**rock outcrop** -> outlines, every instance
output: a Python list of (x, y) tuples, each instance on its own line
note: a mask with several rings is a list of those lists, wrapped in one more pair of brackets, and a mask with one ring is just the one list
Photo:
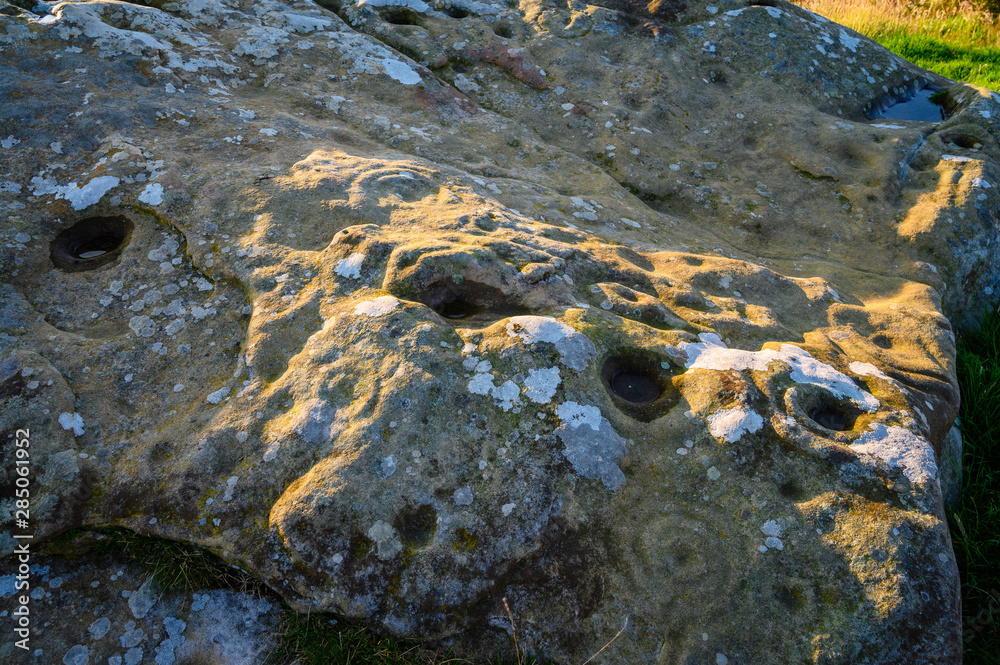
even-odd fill
[[(558, 2), (185, 0), (153, 6), (104, 1), (0, 4), (0, 429), (3, 433), (3, 550), (29, 532), (38, 542), (73, 527), (126, 527), (142, 534), (200, 544), (253, 574), (299, 611), (331, 611), (395, 635), (450, 641), (468, 653), (493, 653), (510, 640), (505, 598), (517, 620), (519, 644), (565, 663), (583, 662), (629, 622), (600, 658), (615, 663), (960, 663), (960, 594), (943, 501), (956, 493), (960, 454), (952, 320), (968, 321), (1000, 292), (996, 232), (999, 95), (918, 69), (861, 36), (785, 2)], [(948, 117), (941, 123), (874, 119), (875, 113), (928, 87), (937, 90)], [(38, 645), (52, 662), (105, 653), (86, 615), (78, 634)], [(31, 524), (16, 524), (17, 455), (30, 449)], [(183, 599), (162, 600), (157, 621), (177, 620)], [(30, 660), (9, 642), (3, 653)]]

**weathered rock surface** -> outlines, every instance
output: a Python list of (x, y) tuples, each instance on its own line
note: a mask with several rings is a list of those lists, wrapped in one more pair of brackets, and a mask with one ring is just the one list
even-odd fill
[[(0, 3), (0, 429), (4, 434), (3, 548), (28, 531), (40, 540), (73, 526), (125, 526), (140, 533), (202, 544), (254, 574), (300, 610), (329, 610), (396, 635), (448, 640), (489, 654), (509, 641), (504, 596), (517, 619), (520, 644), (569, 664), (583, 661), (629, 622), (600, 658), (616, 663), (959, 663), (961, 652), (958, 579), (941, 497), (954, 494), (959, 450), (952, 319), (973, 316), (996, 292), (998, 95), (921, 71), (860, 36), (784, 2), (548, 3), (298, 2), (181, 0), (172, 11), (120, 2)], [(949, 119), (939, 124), (867, 118), (926, 85), (943, 89)], [(31, 523), (26, 532), (14, 523), (18, 429), (30, 429)]]

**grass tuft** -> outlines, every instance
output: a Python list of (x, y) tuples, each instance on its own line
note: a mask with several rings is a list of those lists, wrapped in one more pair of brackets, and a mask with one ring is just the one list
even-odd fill
[(210, 551), (195, 544), (144, 536), (122, 528), (96, 529), (75, 528), (67, 531), (42, 545), (42, 553), (59, 555), (71, 558), (91, 553), (108, 556), (121, 556), (134, 561), (164, 591), (173, 590), (231, 589), (235, 591), (262, 596), (270, 593), (263, 585), (241, 569), (232, 567)]
[(268, 660), (269, 665), (455, 665), (471, 663), (467, 660), (454, 658), (427, 649), (420, 643), (377, 636), (369, 630), (361, 626), (339, 622), (328, 614), (299, 614), (286, 607), (282, 614), (281, 627), (278, 636), (278, 647)]
[[(299, 614), (287, 606), (283, 608), (277, 647), (268, 658), (267, 665), (474, 665), (474, 661), (452, 655), (450, 650), (439, 649), (424, 642), (379, 636), (363, 626), (336, 619), (334, 615), (325, 613)], [(545, 662), (538, 655), (526, 656), (517, 650), (516, 662), (499, 654), (489, 662), (493, 665), (541, 665)]]

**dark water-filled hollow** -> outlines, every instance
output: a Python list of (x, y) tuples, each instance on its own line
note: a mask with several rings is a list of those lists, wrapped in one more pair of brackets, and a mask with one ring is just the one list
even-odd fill
[(69, 272), (92, 270), (115, 261), (127, 245), (133, 229), (133, 223), (123, 215), (109, 217), (91, 217), (82, 220), (60, 233), (50, 244), (50, 257), (55, 266)]
[(645, 404), (653, 401), (662, 394), (655, 378), (640, 374), (622, 372), (612, 378), (610, 384), (613, 392), (626, 401), (636, 404)]
[(482, 309), (478, 306), (458, 296), (442, 301), (435, 309), (441, 316), (447, 319), (455, 320), (464, 319), (478, 314)]
[(420, 25), (421, 21), (419, 15), (415, 12), (407, 8), (399, 7), (380, 7), (378, 11), (381, 17), (389, 23), (396, 25)]
[(427, 305), (439, 315), (455, 325), (470, 326), (486, 325), (500, 319), (511, 316), (531, 313), (494, 286), (464, 280), (458, 283), (451, 279), (445, 279), (429, 285), (413, 296), (414, 299)]
[(679, 392), (671, 381), (673, 374), (672, 369), (664, 369), (663, 358), (641, 349), (625, 349), (610, 357), (604, 362), (601, 372), (602, 383), (618, 409), (633, 418), (642, 422), (649, 422), (665, 414), (679, 399)]
[(916, 92), (914, 96), (907, 100), (896, 103), (872, 115), (872, 119), (902, 120), (932, 122), (940, 122), (947, 118), (944, 107), (930, 100), (938, 91), (926, 87)]
[(848, 417), (843, 413), (836, 410), (821, 407), (816, 409), (810, 414), (810, 418), (815, 422), (825, 428), (836, 431), (844, 431), (850, 429), (850, 425), (848, 422)]
[(963, 149), (977, 150), (983, 147), (983, 140), (975, 136), (962, 133), (949, 133), (941, 136), (941, 140), (945, 143), (952, 146)]
[(859, 410), (849, 401), (836, 397), (824, 389), (817, 389), (812, 391), (808, 391), (800, 400), (800, 405), (813, 423), (825, 429), (838, 432), (848, 431), (854, 428), (856, 419), (860, 414)]
[(453, 6), (449, 6), (443, 10), (449, 17), (457, 19), (462, 19), (468, 17), (470, 14), (470, 12), (460, 7)]

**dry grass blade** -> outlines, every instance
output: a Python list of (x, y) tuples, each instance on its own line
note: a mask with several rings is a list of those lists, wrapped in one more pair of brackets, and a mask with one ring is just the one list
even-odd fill
[(591, 662), (595, 658), (616, 640), (626, 630), (628, 623), (628, 619), (627, 616), (622, 627), (616, 635), (597, 652), (593, 655), (586, 661), (581, 665), (586, 665)]
[(521, 665), (520, 650), (517, 642), (516, 629), (512, 613), (511, 611), (506, 597), (503, 597), (503, 603), (506, 609), (511, 624), (513, 640), (514, 642), (517, 665)]

